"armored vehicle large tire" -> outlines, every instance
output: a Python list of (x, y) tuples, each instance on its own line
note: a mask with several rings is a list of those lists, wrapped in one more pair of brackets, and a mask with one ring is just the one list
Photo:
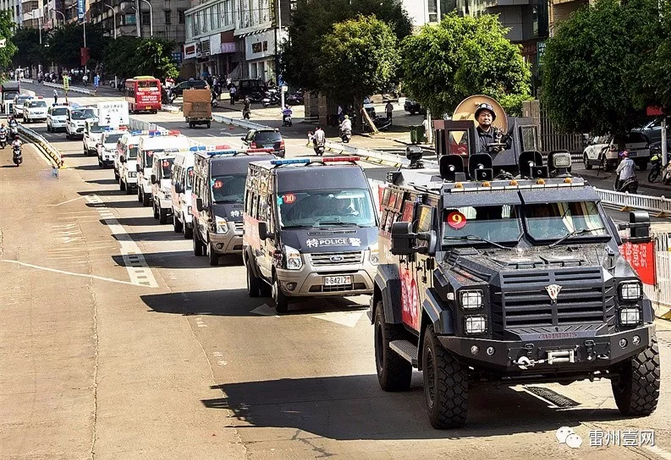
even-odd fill
[(656, 336), (653, 335), (651, 345), (633, 357), (622, 363), (616, 371), (620, 375), (611, 381), (615, 401), (621, 413), (628, 416), (648, 416), (657, 408), (660, 386), (660, 359)]
[(429, 325), (425, 331), (422, 358), (424, 389), (430, 424), (437, 429), (446, 429), (462, 427), (466, 423), (468, 396), (468, 368), (460, 363), (446, 350), (442, 346), (434, 334), (433, 326)]
[(403, 333), (404, 329), (402, 325), (394, 324), (387, 324), (384, 317), (384, 309), (382, 301), (378, 301), (376, 305), (374, 339), (376, 368), (378, 380), (381, 388), (385, 391), (407, 391), (410, 387), (412, 375), (412, 364), (400, 356), (389, 347), (389, 343), (394, 340), (398, 340), (404, 337)]

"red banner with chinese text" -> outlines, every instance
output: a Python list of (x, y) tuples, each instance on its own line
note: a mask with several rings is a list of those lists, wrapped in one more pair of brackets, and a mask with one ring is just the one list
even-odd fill
[(656, 285), (655, 249), (653, 241), (646, 243), (625, 243), (620, 247), (620, 251), (624, 258), (629, 262), (631, 266), (640, 278), (642, 283), (650, 285)]

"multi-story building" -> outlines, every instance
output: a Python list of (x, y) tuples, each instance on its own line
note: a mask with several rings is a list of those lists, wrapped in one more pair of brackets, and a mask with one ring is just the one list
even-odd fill
[(264, 81), (277, 81), (277, 58), (282, 41), (286, 38), (286, 28), (289, 23), (291, 10), (295, 0), (206, 0), (186, 11), (186, 41), (183, 51), (183, 77), (202, 77), (208, 75), (228, 76), (232, 79), (247, 78), (258, 78)]
[(11, 14), (12, 19), (16, 25), (21, 24), (22, 8), (21, 0), (0, 0), (0, 10), (9, 10)]

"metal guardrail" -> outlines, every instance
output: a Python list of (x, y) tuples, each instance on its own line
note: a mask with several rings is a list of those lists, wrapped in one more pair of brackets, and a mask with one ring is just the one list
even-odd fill
[[(97, 96), (97, 90), (90, 90), (79, 88), (73, 86), (69, 86), (68, 92), (73, 92), (90, 95)], [(55, 88), (59, 89), (65, 92), (65, 90), (62, 84), (47, 82), (42, 82), (43, 85), (48, 87)]]
[(644, 210), (651, 212), (657, 217), (671, 217), (671, 200), (661, 196), (660, 197), (647, 195), (630, 194), (625, 192), (620, 192), (595, 188), (600, 196), (603, 204), (625, 208), (630, 208)]
[(221, 123), (241, 127), (247, 129), (273, 129), (273, 128), (246, 120), (242, 120), (234, 118), (228, 117), (223, 116), (218, 114), (212, 114), (212, 120)]
[(52, 161), (53, 165), (58, 168), (62, 167), (63, 161), (60, 151), (54, 147), (44, 137), (30, 129), (23, 126), (19, 123), (18, 128), (19, 135), (30, 142), (39, 146), (48, 156)]

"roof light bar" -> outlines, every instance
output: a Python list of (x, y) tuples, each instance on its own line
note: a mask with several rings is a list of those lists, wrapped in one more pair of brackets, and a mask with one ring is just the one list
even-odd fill
[(353, 162), (361, 160), (359, 157), (330, 157), (322, 158), (324, 157), (317, 159), (305, 158), (283, 159), (271, 160), (271, 164), (274, 165), (299, 164), (322, 163), (349, 162)]
[(142, 135), (152, 137), (167, 136), (180, 135), (181, 133), (180, 131), (176, 130), (163, 131), (159, 130), (138, 130), (134, 131), (130, 131), (132, 135)]

